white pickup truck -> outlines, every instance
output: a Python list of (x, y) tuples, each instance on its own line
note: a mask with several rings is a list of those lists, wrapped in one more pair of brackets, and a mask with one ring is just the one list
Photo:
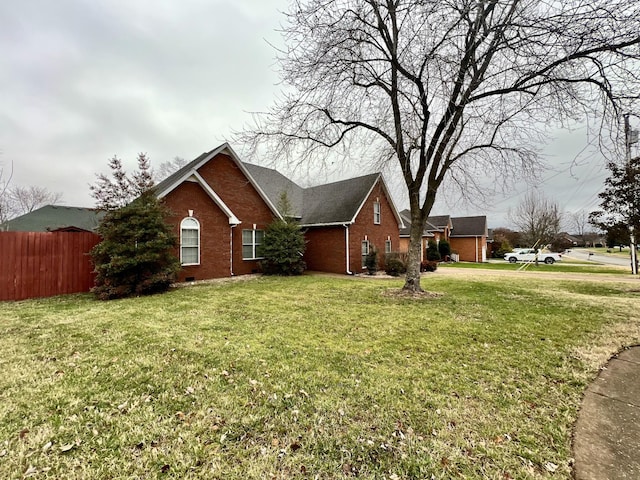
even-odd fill
[(558, 253), (542, 252), (536, 249), (519, 249), (505, 254), (504, 259), (510, 263), (535, 261), (537, 252), (538, 261), (543, 262), (546, 264), (551, 264), (562, 260), (562, 255)]

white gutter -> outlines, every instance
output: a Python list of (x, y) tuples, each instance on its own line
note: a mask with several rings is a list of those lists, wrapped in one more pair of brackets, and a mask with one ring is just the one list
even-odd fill
[(349, 226), (348, 224), (344, 224), (345, 230), (345, 234), (346, 256), (346, 274), (351, 275), (354, 273), (350, 271), (350, 260), (349, 239)]

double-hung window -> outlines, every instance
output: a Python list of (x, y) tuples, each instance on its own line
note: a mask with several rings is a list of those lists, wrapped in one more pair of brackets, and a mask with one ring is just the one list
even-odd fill
[(370, 244), (368, 240), (363, 240), (361, 244), (362, 267), (363, 268), (367, 267), (366, 266), (366, 259), (369, 253), (370, 245)]
[(194, 217), (187, 217), (182, 220), (181, 224), (180, 247), (180, 259), (182, 265), (200, 265), (200, 224)]
[(243, 246), (242, 248), (243, 260), (251, 260), (263, 258), (262, 251), (262, 247), (264, 236), (264, 231), (255, 229), (251, 230), (246, 229), (242, 231), (242, 240)]
[(374, 223), (375, 224), (380, 224), (381, 222), (381, 206), (379, 201), (375, 201), (373, 205)]
[(385, 242), (385, 253), (388, 254), (392, 252), (392, 241), (389, 239), (388, 238)]

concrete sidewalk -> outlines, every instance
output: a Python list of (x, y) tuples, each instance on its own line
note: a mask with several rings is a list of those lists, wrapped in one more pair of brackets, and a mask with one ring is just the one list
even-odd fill
[(636, 346), (624, 351), (612, 358), (593, 383), (588, 387), (583, 400), (574, 431), (573, 447), (575, 463), (574, 470), (576, 480), (601, 480), (640, 479), (640, 347)]

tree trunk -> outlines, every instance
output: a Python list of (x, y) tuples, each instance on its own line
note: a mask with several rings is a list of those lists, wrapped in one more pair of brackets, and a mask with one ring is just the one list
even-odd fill
[(407, 269), (403, 290), (414, 292), (422, 292), (421, 283), (421, 274), (420, 270), (422, 243), (422, 236), (424, 228), (423, 224), (424, 222), (419, 219), (412, 218), (412, 222), (410, 232), (410, 241), (408, 254)]

